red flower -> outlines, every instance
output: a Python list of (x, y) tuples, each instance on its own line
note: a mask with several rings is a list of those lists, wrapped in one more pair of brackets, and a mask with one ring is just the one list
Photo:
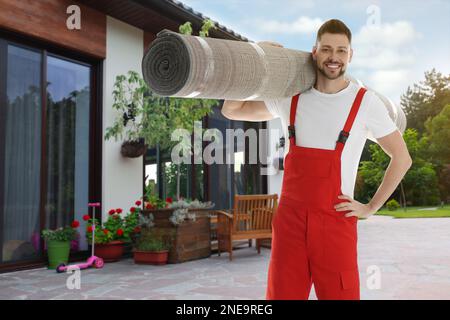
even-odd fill
[(109, 211), (109, 215), (112, 215), (116, 213), (117, 212), (113, 209), (112, 209)]
[(87, 232), (90, 233), (92, 233), (93, 229), (93, 227), (92, 226), (88, 226), (87, 228)]
[(117, 231), (117, 235), (120, 236), (124, 235), (122, 234), (124, 233), (122, 229), (118, 229)]
[(129, 211), (134, 213), (136, 210), (136, 208), (135, 207), (131, 207), (130, 209), (131, 210)]
[(106, 236), (107, 235), (109, 231), (106, 229), (104, 229), (103, 232)]
[(133, 231), (135, 232), (133, 233), (140, 233), (141, 232), (141, 228), (139, 227), (135, 227)]
[(173, 199), (171, 197), (167, 197), (166, 200), (166, 202), (171, 203), (173, 202)]
[(119, 209), (116, 209), (116, 213), (121, 214), (122, 213), (122, 209), (121, 208), (117, 208)]
[(136, 207), (137, 206), (139, 206), (143, 203), (142, 202), (138, 200), (138, 201), (135, 202)]
[(74, 220), (71, 225), (72, 228), (78, 228), (80, 224), (78, 220)]
[(149, 210), (153, 209), (155, 207), (153, 205), (149, 203), (149, 204), (146, 205), (146, 209)]
[(83, 216), (83, 220), (86, 221), (88, 221), (90, 218), (91, 217), (87, 214)]

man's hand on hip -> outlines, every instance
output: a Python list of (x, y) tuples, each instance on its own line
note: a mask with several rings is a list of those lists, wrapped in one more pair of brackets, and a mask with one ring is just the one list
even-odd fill
[(334, 206), (335, 210), (338, 211), (352, 211), (345, 214), (345, 217), (349, 217), (354, 216), (362, 218), (367, 218), (376, 213), (377, 211), (369, 204), (364, 204), (357, 201), (346, 195), (341, 195), (337, 198), (348, 200), (348, 201), (338, 203), (338, 204)]

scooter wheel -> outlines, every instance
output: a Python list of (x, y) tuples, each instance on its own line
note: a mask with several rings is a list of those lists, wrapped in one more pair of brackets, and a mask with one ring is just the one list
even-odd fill
[(63, 273), (64, 271), (63, 269), (66, 265), (63, 263), (59, 264), (56, 268), (56, 272), (59, 273)]
[(97, 268), (103, 268), (104, 264), (104, 260), (101, 258), (97, 258), (94, 263), (94, 267)]

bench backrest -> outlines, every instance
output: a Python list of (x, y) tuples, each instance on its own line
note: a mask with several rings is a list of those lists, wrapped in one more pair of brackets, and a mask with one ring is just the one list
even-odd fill
[(233, 211), (233, 232), (245, 232), (254, 231), (258, 232), (263, 231), (270, 231), (272, 226), (271, 225), (272, 220), (277, 208), (278, 202), (278, 194), (273, 194), (267, 195), (235, 195)]

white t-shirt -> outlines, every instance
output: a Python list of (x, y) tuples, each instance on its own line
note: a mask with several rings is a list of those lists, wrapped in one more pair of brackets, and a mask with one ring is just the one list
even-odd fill
[[(295, 118), (296, 145), (306, 147), (326, 149), (335, 149), (337, 139), (340, 132), (344, 127), (352, 105), (360, 86), (355, 83), (351, 82), (347, 87), (335, 94), (326, 94), (312, 88), (300, 95)], [(341, 189), (343, 194), (353, 198), (354, 189), (360, 158), (369, 132), (376, 138), (384, 137), (398, 129), (391, 119), (383, 102), (371, 91), (366, 91), (350, 132), (350, 135), (345, 144), (341, 157)], [(289, 147), (288, 130), (291, 98), (281, 98), (279, 99), (269, 99), (264, 101), (270, 113), (281, 120), (285, 140), (284, 157), (288, 153)]]

